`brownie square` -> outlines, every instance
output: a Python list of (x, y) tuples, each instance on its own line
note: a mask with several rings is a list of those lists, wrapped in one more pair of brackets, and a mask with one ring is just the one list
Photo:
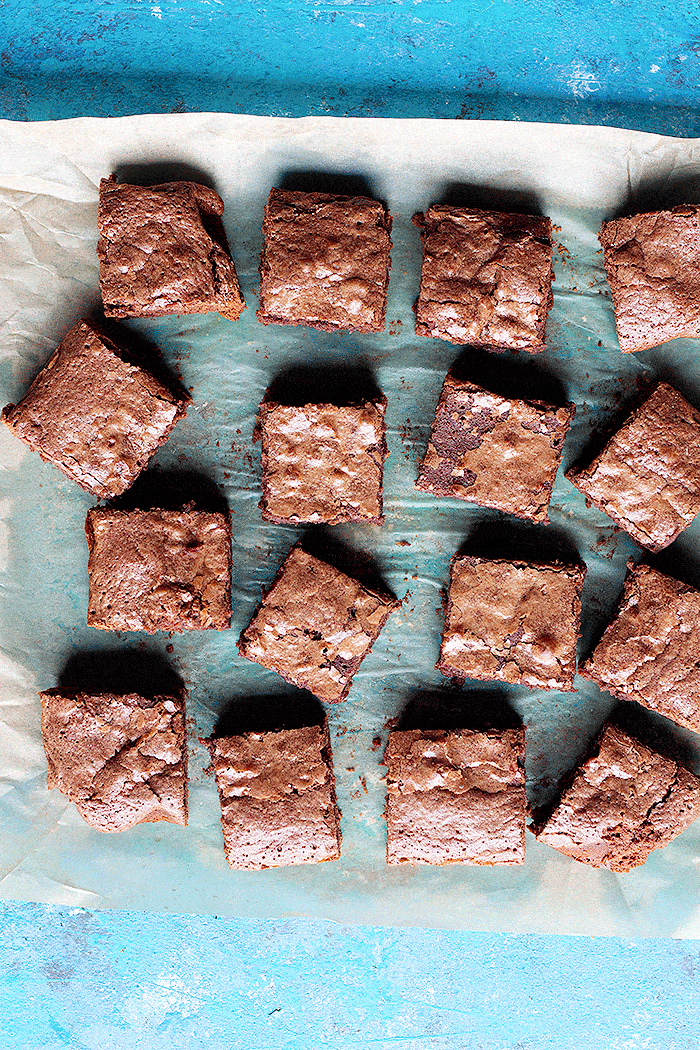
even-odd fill
[(387, 768), (387, 864), (432, 864), (459, 863), (483, 865), (524, 863), (525, 823), (527, 804), (523, 767), (525, 743), (524, 728), (495, 730), (411, 730), (391, 732), (383, 761)]
[(391, 217), (380, 202), (364, 197), (297, 192), (272, 189), (265, 209), (263, 229), (264, 243), (260, 269), (261, 277), (259, 320), (266, 324), (301, 324), (327, 331), (342, 329), (361, 332), (378, 332), (384, 329), (391, 243), (390, 239)]
[(338, 859), (340, 855), (340, 814), (336, 801), (328, 725), (319, 725), (271, 732), (249, 733), (204, 741), (210, 753), (220, 798), (225, 855), (231, 869), (256, 869), (321, 862)]
[(345, 406), (321, 403), (296, 406), (281, 404), (266, 395), (260, 406), (259, 431), (262, 446), (263, 490), (261, 505), (263, 519), (280, 523), (302, 523), (383, 522), (382, 495), (383, 466), (386, 453), (385, 426), (386, 398), (381, 397)]
[(308, 690), (324, 701), (337, 702), (345, 698), (356, 672), (377, 638), (387, 618), (400, 604), (390, 595), (377, 593), (334, 567), (309, 554), (297, 546), (291, 551), (266, 595), (259, 610), (239, 639), (239, 650), (242, 656), (274, 671), (293, 684)]
[(427, 450), (420, 468), (416, 488), (436, 495), (458, 498), (481, 506), (493, 508), (534, 521), (547, 522), (549, 502), (566, 435), (575, 410), (573, 405), (560, 408), (540, 402), (528, 402), (496, 395), (468, 381), (462, 380), (450, 372), (445, 380), (437, 407)]
[(231, 545), (230, 524), (227, 515), (194, 510), (115, 510), (107, 508), (92, 508), (86, 517), (86, 533), (89, 553), (88, 568), (89, 584), (88, 625), (102, 630), (154, 632), (229, 628), (231, 615), (230, 579), (231, 573)]
[(588, 661), (582, 666), (581, 673), (620, 699), (632, 700), (695, 732), (700, 731), (700, 591), (667, 576), (647, 565), (635, 565), (630, 562), (619, 609)]
[(700, 510), (700, 413), (667, 383), (659, 383), (644, 402), (612, 437), (587, 469), (567, 471), (568, 479), (641, 546), (651, 551), (657, 551), (669, 545), (693, 520)]
[(606, 273), (611, 288), (620, 350), (624, 352), (636, 352), (679, 337), (700, 337), (700, 206), (686, 205), (671, 210), (640, 214), (613, 220), (602, 225), (599, 237), (603, 249)]
[(550, 218), (435, 205), (415, 219), (421, 227), (424, 251), (419, 294), (416, 309), (416, 333), (460, 344), (533, 352), (544, 351), (546, 318), (552, 305), (552, 226)]
[(564, 791), (549, 819), (533, 830), (539, 840), (576, 860), (596, 868), (604, 867), (622, 874), (644, 863), (653, 850), (666, 846), (700, 816), (700, 780), (676, 762), (645, 746), (616, 726), (606, 724), (591, 754), (578, 768), (570, 787)]
[(179, 420), (186, 413), (189, 399), (175, 396), (143, 368), (129, 361), (127, 353), (90, 322), (82, 320), (71, 329), (18, 405), (7, 405), (2, 412), (2, 420), (17, 437), (87, 491), (98, 498), (116, 497), (129, 488)]
[(140, 317), (217, 312), (235, 321), (245, 307), (221, 219), (224, 208), (222, 199), (210, 188), (191, 182), (176, 182), (148, 187), (117, 183), (114, 176), (100, 182), (98, 221), (100, 235), (97, 248), (100, 264), (99, 281), (106, 317)]
[(177, 696), (156, 696), (148, 698), (135, 694), (68, 692), (56, 689), (40, 693), (42, 705), (42, 737), (48, 764), (47, 787), (59, 789), (73, 802), (86, 822), (98, 830), (106, 832), (123, 831), (137, 824), (162, 820), (187, 826), (187, 752), (185, 734), (185, 709), (183, 699)]
[(583, 566), (553, 565), (487, 559), (457, 555), (452, 564), (444, 631), (437, 668), (445, 675), (464, 679), (497, 680), (543, 689), (573, 690), (576, 670), (576, 651), (580, 617), (580, 599), (585, 573)]

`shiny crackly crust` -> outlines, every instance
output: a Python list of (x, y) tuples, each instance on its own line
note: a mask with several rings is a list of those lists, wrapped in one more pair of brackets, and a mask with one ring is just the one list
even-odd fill
[(301, 324), (327, 331), (342, 329), (361, 332), (378, 332), (384, 329), (391, 246), (391, 218), (382, 203), (368, 198), (272, 189), (266, 207), (263, 227), (264, 241), (260, 270), (261, 278), (259, 320), (266, 324)]
[(372, 647), (389, 615), (400, 605), (392, 596), (372, 591), (353, 578), (297, 547), (292, 549), (263, 600), (261, 607), (241, 635), (238, 645), (241, 655), (274, 671), (293, 684), (308, 690), (326, 702), (340, 702), (347, 694), (354, 675)]
[(568, 479), (641, 546), (655, 552), (669, 545), (692, 521), (700, 510), (700, 413), (667, 383), (658, 383), (643, 403), (610, 439), (603, 450), (586, 469), (567, 471)]
[(605, 725), (590, 755), (579, 767), (570, 786), (566, 789), (548, 819), (533, 830), (539, 840), (582, 863), (623, 873), (644, 863), (653, 850), (666, 846), (700, 816), (700, 780), (679, 764), (648, 748), (616, 726)]
[(700, 205), (683, 205), (671, 210), (639, 214), (603, 223), (598, 237), (604, 250), (605, 269), (612, 293), (620, 349), (624, 352), (637, 352), (675, 338), (700, 336)]
[(329, 861), (340, 857), (340, 814), (336, 801), (328, 725), (326, 720), (322, 725), (209, 739), (204, 742), (210, 752), (220, 798), (225, 853), (230, 868), (253, 869)]
[(176, 182), (148, 187), (119, 183), (112, 177), (101, 181), (98, 213), (99, 237), (97, 248), (100, 265), (99, 283), (106, 317), (139, 317), (202, 313), (216, 311), (235, 321), (245, 306), (220, 219), (224, 208), (222, 199), (210, 188), (191, 182)]
[(635, 565), (630, 562), (619, 609), (590, 657), (579, 672), (620, 699), (632, 700), (695, 732), (700, 732), (700, 670), (698, 663), (700, 648), (700, 591), (665, 575), (647, 565)]
[(446, 676), (484, 680), (498, 680), (544, 689), (573, 690), (576, 670), (576, 651), (580, 620), (580, 599), (585, 573), (585, 567), (559, 564), (548, 565), (478, 558), (467, 555), (456, 555), (452, 564), (445, 623), (437, 669)]
[(121, 495), (130, 486), (187, 410), (189, 397), (176, 397), (144, 369), (130, 362), (124, 353), (94, 323), (83, 320), (71, 329), (18, 405), (8, 405), (2, 411), (2, 421), (33, 450), (98, 499)]
[(529, 520), (548, 522), (548, 507), (564, 441), (575, 410), (573, 405), (559, 408), (540, 402), (529, 402), (497, 395), (448, 373), (441, 392), (432, 426), (429, 444), (420, 467), (416, 488), (433, 494), (457, 498), (482, 506), (495, 508)]
[(419, 295), (416, 307), (416, 333), (460, 344), (539, 352), (545, 348), (545, 330), (547, 315), (552, 305), (552, 226), (550, 218), (435, 205), (414, 220), (421, 226), (424, 249)]
[(89, 554), (88, 567), (89, 591), (87, 625), (105, 630), (154, 632), (229, 628), (231, 615), (230, 577), (231, 573), (231, 546), (230, 523), (227, 515), (195, 510), (113, 510), (109, 508), (92, 508), (87, 515), (86, 532)]
[(525, 828), (527, 806), (524, 771), (525, 732), (522, 727), (497, 730), (411, 730), (390, 732), (383, 763), (388, 767), (386, 814), (387, 828), (387, 863), (440, 864), (457, 862), (471, 864), (524, 864)]
[(158, 696), (146, 698), (135, 693), (122, 694), (73, 692), (54, 689), (40, 693), (42, 705), (42, 737), (48, 764), (47, 788), (58, 788), (73, 802), (87, 823), (103, 832), (120, 832), (141, 823), (163, 820), (180, 825), (187, 825), (187, 758), (184, 699), (179, 696)]
[(383, 466), (386, 453), (385, 427), (386, 398), (382, 397), (347, 406), (329, 404), (283, 405), (266, 397), (260, 405), (259, 435), (261, 440), (263, 469), (261, 509), (263, 518), (279, 523), (319, 523), (365, 522), (379, 524), (383, 522)]

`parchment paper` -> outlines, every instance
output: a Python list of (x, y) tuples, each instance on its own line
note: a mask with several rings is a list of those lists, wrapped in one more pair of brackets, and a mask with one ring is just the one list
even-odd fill
[[(507, 373), (546, 393), (555, 385), (578, 409), (564, 452), (564, 469), (588, 447), (592, 434), (619, 418), (643, 382), (662, 375), (700, 405), (698, 343), (683, 340), (637, 355), (620, 354), (596, 236), (601, 220), (617, 213), (698, 200), (700, 153), (696, 142), (604, 128), (473, 122), (263, 118), (204, 114), (0, 125), (0, 383), (3, 403), (18, 400), (68, 329), (82, 315), (98, 315), (97, 190), (100, 178), (114, 171), (135, 182), (194, 177), (215, 187), (226, 203), (225, 222), (248, 309), (236, 324), (212, 314), (127, 323), (161, 348), (165, 362), (192, 391), (194, 405), (153, 462), (162, 469), (199, 472), (222, 487), (233, 514), (233, 626), (229, 632), (196, 632), (175, 636), (109, 635), (86, 627), (87, 584), (84, 518), (93, 500), (1, 428), (3, 577), (0, 616), (0, 896), (77, 905), (252, 916), (315, 916), (349, 922), (588, 934), (700, 936), (700, 822), (628, 876), (589, 869), (528, 838), (524, 868), (386, 867), (382, 755), (389, 725), (421, 694), (451, 689), (435, 670), (442, 621), (441, 598), (453, 552), (476, 537), (519, 538), (546, 553), (551, 535), (578, 550), (588, 566), (580, 655), (587, 654), (615, 606), (628, 557), (642, 553), (559, 474), (547, 529), (519, 531), (513, 519), (456, 501), (431, 499), (412, 488), (442, 380), (460, 348), (414, 336), (412, 306), (418, 291), (421, 249), (412, 215), (442, 198), (550, 214), (556, 227), (555, 296), (547, 331), (548, 349), (534, 361), (522, 355), (474, 356), (497, 382)], [(300, 531), (261, 523), (259, 446), (252, 444), (256, 408), (271, 377), (298, 365), (367, 365), (388, 398), (388, 457), (385, 474), (385, 526), (335, 529), (345, 545), (371, 553), (388, 586), (404, 601), (364, 663), (344, 704), (329, 708), (343, 835), (342, 859), (335, 863), (259, 872), (229, 873), (223, 854), (217, 795), (198, 736), (207, 735), (227, 703), (245, 698), (278, 696), (293, 706), (296, 693), (273, 674), (238, 657), (235, 641)], [(165, 661), (186, 681), (190, 724), (190, 827), (157, 823), (112, 836), (91, 830), (59, 791), (46, 791), (37, 690), (55, 686), (67, 667), (96, 653), (128, 650)], [(272, 185), (317, 183), (329, 176), (361, 180), (393, 213), (393, 263), (385, 334), (364, 336), (260, 325), (255, 317), (263, 206)], [(468, 702), (509, 700), (526, 723), (528, 792), (534, 805), (548, 799), (614, 705), (610, 697), (581, 680), (572, 695), (468, 682), (462, 693)], [(655, 564), (700, 581), (700, 527), (696, 521)], [(675, 729), (671, 734), (692, 768), (700, 768), (699, 739)]]

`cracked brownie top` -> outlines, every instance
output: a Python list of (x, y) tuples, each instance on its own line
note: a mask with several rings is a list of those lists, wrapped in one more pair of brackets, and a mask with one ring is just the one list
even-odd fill
[(565, 790), (548, 819), (534, 830), (539, 840), (575, 859), (594, 867), (605, 867), (617, 872), (625, 872), (645, 862), (652, 851), (666, 845), (700, 816), (700, 780), (682, 766), (645, 746), (616, 726), (605, 725), (591, 755), (580, 765), (569, 788)]
[(548, 522), (548, 507), (565, 437), (575, 410), (573, 404), (560, 408), (538, 402), (534, 403), (499, 396), (448, 373), (438, 403), (427, 450), (420, 468), (416, 488), (436, 495), (454, 497), (483, 506), (495, 508), (534, 521)]
[(417, 335), (437, 337), (456, 343), (537, 352), (544, 350), (546, 318), (552, 304), (552, 226), (550, 218), (435, 205), (414, 220), (422, 227), (424, 250), (419, 295), (416, 310), (416, 331)]
[(138, 317), (217, 312), (235, 321), (245, 307), (221, 219), (224, 208), (222, 199), (210, 188), (191, 182), (175, 182), (149, 187), (118, 183), (114, 176), (101, 180), (98, 211), (99, 237), (97, 249), (100, 262), (99, 281), (106, 317)]
[(392, 596), (375, 592), (334, 567), (312, 556), (297, 546), (293, 548), (263, 600), (262, 606), (240, 638), (239, 647), (241, 655), (276, 672), (289, 681), (328, 702), (344, 700), (354, 675), (376, 639), (389, 615), (399, 604)]
[(665, 211), (646, 213), (612, 220), (602, 225), (599, 238), (604, 251), (605, 268), (612, 293), (620, 349), (624, 352), (636, 352), (678, 337), (700, 337), (700, 205), (687, 205)]
[(127, 694), (67, 692), (55, 689), (40, 693), (42, 705), (42, 737), (48, 764), (47, 787), (58, 787), (76, 806), (86, 822), (101, 831), (114, 832), (125, 830), (139, 823), (162, 820), (187, 825), (187, 761), (184, 702), (181, 697), (169, 696), (144, 697), (134, 693)]
[(580, 599), (585, 573), (584, 566), (548, 565), (485, 559), (462, 555), (453, 560), (444, 630), (437, 668), (446, 676), (518, 683), (535, 688), (573, 690), (580, 614)]
[(667, 576), (649, 566), (630, 563), (619, 610), (588, 661), (581, 667), (581, 674), (594, 681), (620, 699), (633, 700), (695, 732), (700, 732), (700, 591)]

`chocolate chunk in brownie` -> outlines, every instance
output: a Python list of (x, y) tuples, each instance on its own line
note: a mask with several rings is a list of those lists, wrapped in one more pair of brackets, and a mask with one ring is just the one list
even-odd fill
[(575, 410), (573, 405), (560, 408), (540, 402), (530, 402), (498, 396), (468, 381), (462, 380), (450, 372), (445, 380), (437, 407), (427, 450), (420, 468), (416, 488), (436, 495), (454, 497), (535, 521), (548, 522), (547, 511), (565, 437)]
[(534, 829), (537, 839), (577, 860), (596, 868), (604, 867), (616, 872), (626, 872), (644, 863), (653, 850), (666, 846), (700, 816), (700, 780), (682, 766), (645, 746), (617, 726), (606, 725), (588, 758), (580, 765), (570, 786), (563, 794), (547, 820)]
[(129, 360), (126, 350), (119, 347), (91, 322), (81, 321), (71, 329), (18, 405), (8, 405), (3, 409), (2, 420), (19, 439), (97, 498), (110, 498), (121, 494), (131, 485), (186, 411), (189, 398), (177, 397), (145, 370)]
[(445, 675), (464, 679), (499, 680), (544, 689), (573, 690), (580, 615), (580, 599), (585, 573), (583, 566), (552, 565), (477, 558), (467, 555), (457, 555), (452, 564), (444, 632), (437, 668)]
[(336, 801), (328, 725), (321, 725), (208, 739), (204, 742), (210, 752), (220, 798), (225, 855), (231, 868), (256, 869), (321, 862), (338, 859), (340, 855), (340, 815)]
[(230, 580), (231, 570), (231, 545), (230, 524), (227, 515), (187, 509), (176, 511), (158, 510), (116, 510), (108, 508), (93, 508), (87, 514), (86, 531), (89, 554), (88, 568), (89, 584), (88, 625), (99, 629), (119, 631), (173, 631), (229, 628), (231, 614)]
[(386, 453), (385, 428), (386, 398), (380, 397), (355, 404), (339, 406), (326, 403), (307, 404), (299, 406), (282, 404), (272, 399), (268, 392), (260, 406), (259, 431), (262, 446), (263, 494), (260, 506), (263, 518), (280, 523), (301, 523), (383, 522), (382, 494), (383, 466)]
[(391, 219), (382, 203), (368, 198), (272, 189), (265, 210), (263, 230), (264, 242), (260, 271), (261, 275), (260, 307), (257, 316), (264, 323), (305, 325), (324, 330), (346, 329), (361, 332), (378, 332), (384, 329), (391, 243), (390, 239)]
[(440, 864), (455, 862), (484, 865), (524, 863), (525, 822), (527, 805), (523, 767), (525, 743), (524, 728), (492, 730), (412, 730), (391, 732), (384, 758), (387, 768), (387, 863)]
[(162, 820), (187, 826), (187, 757), (184, 702), (180, 696), (157, 696), (146, 698), (135, 693), (129, 694), (69, 692), (53, 689), (41, 693), (42, 709), (42, 737), (48, 763), (47, 787), (57, 787), (73, 802), (87, 823), (104, 832), (123, 831), (137, 824)]
[(567, 471), (568, 479), (641, 546), (651, 551), (657, 551), (669, 545), (693, 520), (700, 510), (700, 413), (667, 383), (659, 383), (644, 402), (612, 437), (587, 469)]
[(415, 220), (421, 226), (424, 249), (419, 296), (416, 308), (416, 331), (417, 335), (441, 338), (454, 343), (533, 352), (544, 351), (546, 318), (553, 302), (551, 220), (544, 217), (434, 205)]
[(106, 317), (140, 317), (217, 312), (235, 321), (245, 307), (221, 220), (224, 208), (222, 199), (210, 188), (191, 182), (176, 182), (148, 187), (117, 183), (113, 175), (100, 183), (98, 219), (100, 237), (97, 248), (100, 264), (99, 280)]
[(640, 351), (678, 337), (700, 337), (700, 205), (687, 205), (664, 211), (640, 214), (613, 220), (602, 225), (599, 238), (604, 251), (605, 267), (612, 294), (620, 349), (624, 352)]
[(635, 565), (630, 562), (619, 609), (590, 658), (580, 672), (620, 699), (632, 700), (695, 732), (700, 732), (700, 591), (667, 576), (647, 565)]
[(400, 605), (392, 596), (375, 592), (356, 580), (297, 546), (290, 553), (265, 597), (261, 607), (240, 638), (239, 649), (241, 655), (279, 674), (288, 681), (311, 692), (324, 701), (335, 702), (343, 700), (362, 661), (368, 654), (389, 615)]

